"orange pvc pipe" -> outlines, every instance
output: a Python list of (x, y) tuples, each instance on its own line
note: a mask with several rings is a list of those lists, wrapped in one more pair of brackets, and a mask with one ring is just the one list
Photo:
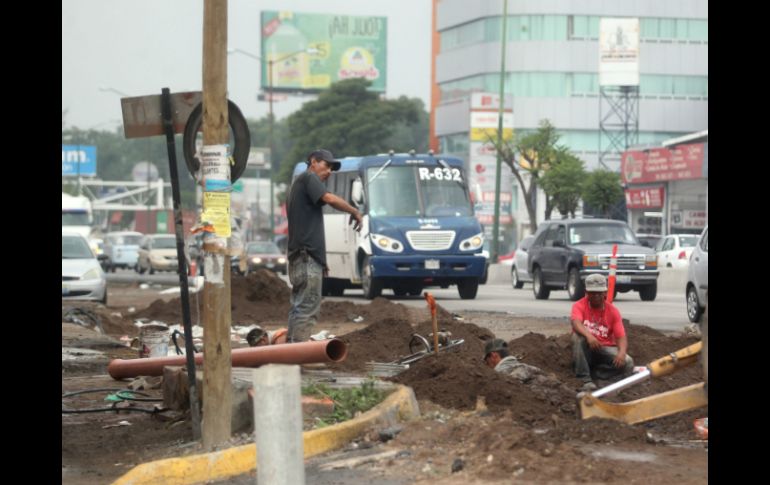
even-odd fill
[[(336, 338), (327, 340), (234, 349), (231, 353), (232, 367), (257, 367), (261, 365), (272, 363), (279, 364), (299, 364), (333, 362), (341, 362), (347, 357), (347, 345), (341, 340)], [(115, 379), (130, 378), (140, 376), (161, 376), (165, 366), (186, 366), (186, 355), (178, 356), (130, 359), (113, 359), (108, 366), (108, 374)], [(195, 362), (199, 365), (203, 365), (203, 353), (195, 353)]]

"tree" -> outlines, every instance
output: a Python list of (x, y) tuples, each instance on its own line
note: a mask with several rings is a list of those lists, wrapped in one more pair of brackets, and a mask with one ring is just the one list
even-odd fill
[[(552, 207), (556, 207), (565, 219), (569, 213), (574, 219), (576, 210), (582, 195), (584, 183), (587, 175), (584, 166), (584, 162), (574, 155), (566, 147), (557, 147), (555, 160), (550, 168), (541, 176), (541, 186), (551, 200)], [(547, 219), (551, 218), (549, 213)]]
[(586, 181), (583, 192), (583, 197), (584, 201), (602, 212), (605, 217), (609, 218), (611, 209), (623, 196), (623, 190), (619, 174), (607, 170), (601, 169), (590, 173)]
[[(557, 153), (557, 148), (556, 144), (559, 138), (555, 128), (549, 121), (544, 119), (540, 122), (540, 126), (536, 132), (511, 141), (503, 140), (502, 146), (498, 146), (496, 138), (488, 137), (489, 142), (501, 153), (501, 161), (510, 168), (520, 185), (528, 212), (532, 234), (536, 231), (537, 227), (535, 196), (541, 178), (555, 158)], [(549, 216), (548, 203), (546, 212)], [(524, 177), (529, 174), (528, 181)]]
[[(403, 96), (393, 100), (382, 100), (378, 93), (367, 90), (371, 83), (361, 77), (338, 82), (320, 94), (317, 100), (306, 103), (301, 110), (294, 113), (288, 118), (289, 134), (294, 141), (294, 145), (282, 159), (277, 181), (289, 183), (295, 164), (304, 160), (308, 153), (317, 148), (325, 148), (331, 150), (337, 158), (352, 155), (363, 155), (384, 152), (392, 148), (401, 150), (401, 147), (392, 147), (388, 143), (395, 131), (395, 127), (400, 123), (415, 125), (419, 123), (423, 104)], [(409, 149), (414, 147), (403, 147)]]

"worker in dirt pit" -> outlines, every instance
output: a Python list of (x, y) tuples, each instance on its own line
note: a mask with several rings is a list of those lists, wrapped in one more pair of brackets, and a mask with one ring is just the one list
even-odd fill
[(515, 357), (510, 354), (507, 343), (503, 339), (496, 338), (487, 342), (485, 346), (485, 352), (483, 360), (486, 365), (498, 372), (510, 375), (523, 383), (527, 383), (535, 377), (539, 377), (545, 380), (552, 380), (550, 376), (546, 376), (544, 372), (537, 367), (526, 364), (521, 362)]
[(284, 328), (272, 331), (268, 331), (257, 325), (247, 334), (246, 339), (250, 347), (281, 344), (286, 343), (288, 330)]
[(592, 380), (592, 375), (599, 379), (607, 380), (619, 375), (630, 375), (633, 371), (634, 362), (627, 353), (628, 341), (619, 311), (610, 303), (606, 301), (608, 287), (606, 279), (602, 274), (591, 274), (585, 280), (585, 288), (586, 296), (573, 304), (570, 317), (572, 329), (573, 355), (573, 364), (576, 377), (584, 381), (582, 391), (590, 392), (598, 388)]

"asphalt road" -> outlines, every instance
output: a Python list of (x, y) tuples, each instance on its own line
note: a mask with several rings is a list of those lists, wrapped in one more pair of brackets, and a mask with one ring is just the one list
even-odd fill
[[(433, 288), (426, 289), (434, 295), (439, 304), (449, 311), (454, 312), (472, 311), (507, 312), (516, 316), (528, 316), (552, 318), (568, 317), (572, 306), (566, 291), (552, 291), (549, 300), (535, 300), (530, 284), (526, 284), (522, 289), (514, 290), (509, 283), (480, 285), (476, 299), (471, 300), (461, 300), (455, 286), (447, 289)], [(623, 317), (635, 324), (643, 324), (662, 331), (681, 331), (689, 322), (686, 315), (685, 298), (683, 294), (659, 292), (654, 302), (641, 302), (638, 292), (633, 292), (619, 293), (615, 302)], [(129, 270), (119, 270), (115, 273), (108, 273), (107, 282), (124, 283), (142, 282), (167, 286), (178, 286), (178, 275), (174, 273), (160, 273), (153, 275), (141, 275)], [(422, 297), (395, 297), (390, 290), (384, 290), (383, 296), (394, 301), (407, 305), (425, 307), (426, 303)], [(358, 303), (365, 303), (361, 290), (349, 288), (343, 297), (324, 297), (332, 301), (352, 301)], [(288, 277), (280, 275), (283, 280), (288, 282)]]
[[(549, 300), (535, 300), (530, 284), (525, 285), (522, 289), (514, 290), (510, 284), (489, 284), (480, 286), (476, 298), (472, 300), (462, 300), (454, 286), (447, 289), (433, 288), (425, 290), (432, 293), (440, 305), (451, 312), (474, 311), (506, 312), (516, 316), (528, 316), (552, 318), (568, 317), (573, 303), (569, 299), (566, 291), (552, 291)], [(684, 295), (669, 293), (658, 293), (656, 300), (651, 302), (641, 302), (638, 292), (619, 293), (615, 302), (623, 318), (629, 319), (631, 323), (646, 325), (659, 330), (670, 331), (680, 331), (691, 322), (687, 320), (685, 299)], [(398, 298), (401, 304), (423, 307), (427, 305), (422, 297)], [(364, 301), (360, 290), (346, 290), (345, 299)], [(383, 290), (387, 298), (394, 298), (389, 290)]]

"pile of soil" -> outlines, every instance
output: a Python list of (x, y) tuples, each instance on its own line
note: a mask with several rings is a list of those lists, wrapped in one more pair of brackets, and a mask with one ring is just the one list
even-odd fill
[[(367, 362), (392, 362), (411, 354), (409, 343), (415, 333), (427, 338), (432, 331), (432, 320), (418, 320), (405, 318), (408, 314), (406, 307), (378, 297), (371, 303), (381, 308), (379, 320), (375, 321), (366, 327), (337, 337), (348, 343), (348, 355), (345, 361), (329, 366), (336, 369), (362, 373), (367, 371)], [(448, 351), (453, 356), (461, 355), (465, 358), (478, 360), (478, 355), (483, 352), (484, 342), (494, 336), (491, 332), (476, 325), (453, 321), (449, 313), (439, 307), (444, 312), (436, 312), (443, 316), (438, 318), (438, 329), (451, 332), (451, 339), (465, 339), (463, 344)], [(393, 317), (400, 313), (404, 315), (400, 317)]]
[[(521, 361), (552, 373), (569, 386), (579, 387), (579, 381), (575, 379), (572, 367), (572, 347), (571, 334), (567, 333), (556, 337), (546, 337), (540, 334), (529, 333), (508, 343), (512, 355), (517, 356)], [(629, 344), (628, 353), (634, 360), (635, 366), (643, 366), (670, 353), (696, 343), (699, 339), (689, 336), (667, 336), (656, 330), (646, 326), (626, 323), (625, 326)], [(702, 378), (702, 368), (698, 365), (693, 365), (661, 378), (652, 379), (634, 386), (607, 400), (618, 400), (627, 401), (632, 400), (699, 382)], [(601, 387), (610, 382), (599, 380), (595, 382)]]
[[(418, 399), (430, 401), (443, 407), (467, 411), (477, 409), (480, 399), (491, 413), (509, 413), (512, 419), (529, 427), (547, 425), (560, 417), (570, 425), (559, 427), (559, 435), (565, 438), (586, 435), (585, 441), (595, 439), (623, 441), (645, 439), (644, 427), (632, 427), (613, 422), (598, 420), (573, 422), (577, 412), (576, 394), (582, 384), (574, 375), (571, 363), (571, 337), (569, 333), (554, 337), (546, 337), (540, 334), (529, 333), (508, 343), (512, 353), (523, 362), (541, 368), (549, 378), (545, 380), (533, 380), (527, 383), (497, 372), (482, 363), (484, 343), (495, 336), (489, 331), (470, 322), (441, 319), (439, 329), (451, 331), (453, 339), (465, 339), (461, 346), (419, 360), (391, 380), (413, 388)], [(391, 362), (409, 354), (409, 342), (414, 332), (426, 337), (432, 330), (430, 319), (415, 323), (404, 319), (386, 317), (358, 330), (339, 337), (350, 346), (347, 361), (329, 366), (344, 371), (367, 372), (367, 362)], [(626, 324), (630, 353), (636, 360), (637, 365), (642, 365), (698, 341), (691, 337), (670, 337), (646, 326)], [(700, 367), (695, 365), (662, 378), (649, 380), (606, 399), (626, 402), (698, 382), (702, 379)], [(679, 416), (673, 423), (686, 423), (677, 430), (685, 434), (691, 433), (691, 420)], [(670, 431), (659, 419), (654, 426)], [(596, 381), (600, 387), (608, 385), (609, 381)], [(703, 410), (696, 410), (693, 418), (703, 415)]]
[[(285, 321), (289, 308), (290, 290), (287, 284), (272, 271), (260, 270), (245, 276), (233, 275), (231, 279), (231, 317), (234, 325)], [(160, 321), (170, 324), (181, 324), (182, 319), (181, 304), (181, 297), (166, 301), (157, 299), (146, 308), (136, 313), (133, 318), (143, 318)], [(197, 303), (198, 309), (191, 308), (191, 313), (202, 312), (204, 303), (201, 293), (190, 298), (191, 306)]]
[[(290, 289), (286, 282), (269, 270), (260, 270), (245, 276), (233, 275), (231, 281), (231, 316), (233, 325), (263, 324), (285, 326), (290, 306)], [(405, 305), (395, 304), (380, 296), (368, 304), (357, 304), (350, 302), (323, 301), (318, 317), (319, 323), (328, 322), (357, 321), (359, 317), (363, 318), (362, 324), (379, 320), (386, 316), (391, 318), (410, 319), (410, 311)], [(132, 315), (132, 319), (141, 318), (160, 321), (170, 324), (182, 324), (181, 301), (179, 297), (166, 301), (157, 299), (146, 308)], [(191, 298), (191, 305), (197, 303), (199, 312), (203, 311), (203, 297), (195, 296)], [(445, 318), (451, 318), (451, 314), (441, 307), (438, 312)], [(195, 314), (196, 309), (192, 308), (191, 313)]]

